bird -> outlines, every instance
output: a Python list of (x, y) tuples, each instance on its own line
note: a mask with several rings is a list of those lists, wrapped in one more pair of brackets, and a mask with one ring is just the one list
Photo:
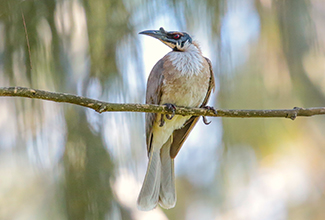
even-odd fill
[[(203, 56), (198, 43), (186, 32), (174, 31), (166, 31), (162, 27), (158, 30), (146, 30), (138, 33), (150, 36), (159, 40), (172, 49), (172, 50), (156, 63), (151, 71), (147, 81), (146, 96), (146, 104), (150, 104), (165, 105), (168, 111), (172, 114), (147, 113), (145, 117), (145, 123), (147, 154), (149, 160), (146, 173), (142, 187), (137, 200), (137, 206), (139, 210), (148, 211), (157, 207), (158, 203), (162, 208), (167, 209), (175, 207), (176, 203), (176, 194), (174, 164), (174, 159), (181, 148), (184, 142), (199, 119), (197, 116), (187, 116), (175, 115), (176, 106), (191, 107), (199, 107), (211, 109), (215, 111), (213, 107), (206, 106), (212, 91), (215, 89), (215, 81), (211, 61), (207, 58)], [(203, 117), (204, 123), (209, 124), (204, 117)]]

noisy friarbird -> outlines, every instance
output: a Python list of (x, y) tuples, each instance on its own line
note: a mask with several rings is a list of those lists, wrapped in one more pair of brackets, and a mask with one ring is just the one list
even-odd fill
[[(171, 31), (167, 32), (162, 27), (158, 30), (148, 30), (138, 33), (153, 37), (159, 40), (171, 48), (172, 50), (156, 63), (149, 76), (147, 84), (146, 97), (146, 103), (151, 104), (166, 105), (172, 112), (177, 106), (192, 107), (206, 107), (210, 95), (215, 86), (214, 76), (210, 60), (202, 55), (200, 48), (196, 42), (192, 40), (191, 36), (185, 32)], [(174, 160), (187, 137), (200, 117), (193, 116), (167, 115), (152, 113), (147, 113), (145, 118), (146, 132), (146, 141), (149, 160), (146, 175), (137, 201), (138, 209), (146, 211), (154, 209), (158, 204), (165, 209), (173, 208), (176, 203), (175, 176), (174, 169)]]

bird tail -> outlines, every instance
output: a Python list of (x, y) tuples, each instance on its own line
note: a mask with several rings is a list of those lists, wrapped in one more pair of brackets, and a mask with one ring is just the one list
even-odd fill
[(176, 197), (175, 180), (174, 165), (174, 161), (175, 160), (170, 157), (170, 149), (172, 141), (172, 135), (171, 137), (164, 145), (161, 149), (160, 153), (161, 165), (162, 163), (161, 170), (160, 195), (159, 202), (159, 203), (163, 208), (168, 209), (172, 208), (175, 206), (176, 202)]
[(163, 146), (160, 151), (154, 151), (154, 147), (150, 155), (149, 160), (146, 176), (139, 195), (137, 203), (139, 210), (146, 211), (153, 209), (157, 206), (158, 202), (163, 208), (167, 209), (175, 207), (176, 201), (175, 179), (174, 166), (174, 160), (170, 156), (170, 147), (172, 142), (172, 138), (171, 136)]
[(160, 186), (161, 170), (160, 151), (158, 150), (153, 149), (149, 156), (149, 161), (145, 178), (138, 198), (137, 203), (138, 209), (144, 211), (148, 211), (153, 209), (158, 205)]

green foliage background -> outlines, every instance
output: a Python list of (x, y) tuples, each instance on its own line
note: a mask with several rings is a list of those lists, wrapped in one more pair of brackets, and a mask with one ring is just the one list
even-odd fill
[[(147, 163), (144, 138), (144, 115), (137, 113), (107, 113), (99, 115), (93, 111), (79, 107), (43, 101), (17, 98), (0, 98), (0, 219), (7, 219), (325, 219), (325, 187), (325, 118), (320, 116), (292, 121), (283, 119), (214, 119), (209, 128), (199, 124), (176, 159), (178, 200), (176, 208), (169, 210), (157, 210), (147, 213), (137, 211), (135, 204)], [(178, 28), (194, 35), (201, 43), (203, 51), (212, 61), (217, 81), (217, 92), (211, 101), (217, 108), (260, 109), (325, 106), (325, 3), (321, 0), (288, 0), (284, 1), (258, 0), (179, 0), (150, 1), (146, 0), (121, 1), (117, 0), (45, 0), (0, 0), (0, 86), (22, 86), (50, 91), (67, 92), (113, 102), (130, 103), (144, 103), (146, 72), (144, 55), (147, 49), (137, 32), (147, 29), (158, 29), (161, 25), (167, 30)], [(30, 66), (22, 14), (25, 18), (31, 50), (32, 70)]]

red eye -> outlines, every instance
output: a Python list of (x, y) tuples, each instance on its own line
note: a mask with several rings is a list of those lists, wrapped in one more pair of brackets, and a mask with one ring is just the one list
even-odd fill
[(179, 34), (174, 34), (173, 37), (176, 41), (178, 39), (182, 36)]

